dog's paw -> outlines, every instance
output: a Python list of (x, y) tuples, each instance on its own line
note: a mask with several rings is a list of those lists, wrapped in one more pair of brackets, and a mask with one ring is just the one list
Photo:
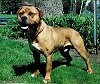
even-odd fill
[(31, 73), (31, 77), (35, 77), (35, 76), (34, 72), (32, 75)]
[(49, 79), (45, 79), (43, 80), (44, 84), (46, 84), (52, 80)]
[(94, 72), (91, 70), (87, 70), (87, 73), (92, 74)]
[(66, 67), (68, 65), (64, 64), (63, 67)]
[(44, 84), (47, 84), (48, 81), (44, 79), (44, 81), (43, 79)]
[(31, 73), (31, 77), (35, 77), (36, 76), (40, 73), (39, 70), (36, 70), (32, 75)]

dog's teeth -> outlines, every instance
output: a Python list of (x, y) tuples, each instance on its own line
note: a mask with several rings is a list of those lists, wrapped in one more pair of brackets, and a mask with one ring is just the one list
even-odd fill
[(28, 26), (24, 27), (20, 27), (23, 29), (28, 29)]

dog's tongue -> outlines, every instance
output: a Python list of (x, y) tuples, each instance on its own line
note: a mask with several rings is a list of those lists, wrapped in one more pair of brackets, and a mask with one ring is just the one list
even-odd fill
[(28, 29), (28, 26), (24, 26), (26, 27), (20, 27), (23, 29)]

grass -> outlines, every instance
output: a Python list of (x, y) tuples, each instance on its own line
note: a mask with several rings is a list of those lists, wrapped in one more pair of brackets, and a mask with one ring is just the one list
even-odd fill
[[(42, 73), (36, 77), (32, 78), (31, 76), (32, 70), (34, 67), (32, 67), (34, 60), (33, 58), (30, 50), (27, 43), (23, 41), (18, 40), (4, 39), (4, 38), (0, 36), (0, 83), (27, 83), (42, 84), (43, 77)], [(52, 80), (50, 84), (54, 83), (57, 84), (100, 84), (100, 62), (97, 62), (93, 57), (91, 58), (92, 64), (92, 66), (94, 73), (90, 75), (89, 73), (88, 75), (84, 69), (86, 67), (84, 61), (80, 57), (76, 57), (77, 54), (73, 54), (73, 61), (71, 62), (71, 66), (67, 67), (61, 66), (63, 65), (58, 66), (61, 61), (62, 61), (63, 57), (61, 57), (59, 52), (56, 52), (53, 57), (53, 61), (56, 61), (56, 63), (53, 62), (53, 68), (51, 76), (51, 80)], [(45, 59), (42, 55), (41, 57), (42, 65), (43, 63)], [(44, 68), (42, 66), (40, 67)], [(43, 70), (44, 72), (44, 69)]]
[(15, 18), (17, 16), (14, 14), (10, 15), (12, 14), (0, 14), (0, 18)]

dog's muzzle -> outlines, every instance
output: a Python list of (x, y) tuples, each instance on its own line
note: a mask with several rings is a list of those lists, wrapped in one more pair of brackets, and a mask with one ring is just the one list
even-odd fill
[(24, 29), (28, 29), (28, 16), (26, 15), (24, 16), (22, 16), (21, 19), (21, 28)]

